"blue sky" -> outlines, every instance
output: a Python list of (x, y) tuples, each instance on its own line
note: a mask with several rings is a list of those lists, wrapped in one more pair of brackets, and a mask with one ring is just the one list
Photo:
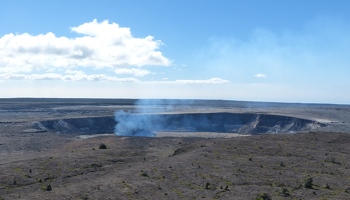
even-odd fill
[(105, 98), (162, 98), (219, 99), (284, 102), (339, 103), (350, 104), (350, 12), (350, 1), (344, 0), (330, 1), (322, 0), (292, 1), (264, 0), (249, 0), (245, 1), (231, 0), (212, 1), (206, 0), (134, 0), (70, 1), (13, 0), (0, 2), (0, 97), (62, 97)]

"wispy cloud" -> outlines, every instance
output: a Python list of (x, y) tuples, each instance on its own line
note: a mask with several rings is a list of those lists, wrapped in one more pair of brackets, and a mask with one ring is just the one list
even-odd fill
[[(251, 81), (252, 73), (257, 78), (265, 78), (267, 74), (271, 82), (281, 84), (294, 84), (292, 85), (320, 83), (320, 81), (332, 81), (335, 83), (342, 81), (347, 83), (348, 77), (350, 59), (349, 55), (350, 49), (350, 26), (341, 19), (335, 18), (318, 18), (304, 24), (303, 28), (297, 31), (293, 30), (285, 30), (282, 32), (274, 32), (270, 30), (261, 28), (255, 29), (249, 37), (245, 40), (233, 37), (229, 38), (211, 38), (207, 46), (200, 52), (196, 56), (197, 65), (205, 72), (228, 79), (236, 83)], [(263, 71), (264, 73), (255, 74), (258, 71)], [(310, 82), (310, 77), (314, 80)]]
[(173, 82), (169, 82), (171, 83), (188, 84), (225, 84), (230, 82), (227, 80), (226, 80), (219, 78), (210, 78), (212, 79), (196, 80), (177, 80)]
[(266, 78), (267, 76), (267, 75), (262, 73), (259, 73), (254, 75), (256, 78)]
[(117, 74), (129, 74), (134, 76), (141, 77), (147, 75), (151, 73), (149, 70), (140, 69), (136, 68), (118, 68), (113, 71)]
[[(133, 37), (129, 28), (121, 27), (115, 23), (109, 23), (107, 20), (100, 23), (95, 20), (91, 22), (82, 24), (76, 27), (72, 27), (71, 31), (81, 35), (81, 36), (73, 38), (63, 37), (58, 37), (53, 33), (50, 32), (45, 34), (33, 35), (27, 33), (19, 34), (8, 33), (0, 38), (0, 72), (7, 73), (46, 71), (65, 68), (70, 69), (78, 67), (101, 69), (105, 68), (119, 71), (118, 68), (126, 68), (135, 66), (139, 67), (146, 66), (169, 66), (172, 62), (161, 53), (158, 48), (163, 44), (160, 40), (156, 40), (151, 36), (140, 38)], [(139, 70), (144, 76), (147, 71)], [(140, 73), (132, 73), (130, 74), (140, 75)], [(137, 70), (131, 70), (131, 72), (137, 72)]]

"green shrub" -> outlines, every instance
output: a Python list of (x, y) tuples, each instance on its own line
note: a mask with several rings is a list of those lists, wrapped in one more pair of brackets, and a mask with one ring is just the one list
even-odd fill
[(269, 194), (265, 193), (263, 193), (259, 194), (256, 198), (256, 200), (271, 200), (271, 198)]
[(46, 187), (46, 191), (51, 191), (52, 190), (52, 186), (50, 184)]
[(324, 189), (331, 189), (328, 183), (327, 183), (325, 187), (324, 185)]
[(103, 143), (102, 142), (99, 146), (99, 149), (107, 149), (107, 146)]
[(290, 196), (290, 191), (289, 193), (288, 189), (284, 188), (283, 187), (280, 193), (283, 197), (287, 197)]
[(308, 176), (305, 180), (304, 178), (303, 185), (304, 187), (309, 189), (313, 189), (314, 185), (313, 182), (313, 178), (309, 176), (309, 178)]

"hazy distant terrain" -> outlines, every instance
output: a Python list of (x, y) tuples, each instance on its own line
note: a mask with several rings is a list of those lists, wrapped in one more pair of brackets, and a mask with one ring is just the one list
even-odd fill
[[(350, 106), (346, 105), (266, 103), (254, 102), (194, 100), (145, 100), (139, 101), (130, 99), (0, 99), (0, 199), (169, 199), (254, 199), (258, 197), (277, 199), (346, 199), (350, 198), (349, 148), (350, 136)], [(101, 143), (105, 144), (108, 149), (99, 149)], [(155, 137), (130, 137), (134, 135)]]

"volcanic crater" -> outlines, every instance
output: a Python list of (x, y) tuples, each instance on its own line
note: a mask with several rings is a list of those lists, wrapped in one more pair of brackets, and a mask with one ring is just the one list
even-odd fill
[(304, 131), (309, 131), (326, 125), (325, 124), (311, 120), (294, 117), (264, 114), (242, 113), (236, 113), (221, 112), (217, 113), (188, 113), (166, 114), (148, 114), (126, 113), (123, 117), (113, 116), (78, 118), (57, 119), (53, 120), (46, 120), (37, 122), (33, 127), (41, 131), (46, 131), (56, 133), (84, 135), (103, 134), (108, 134), (115, 133), (121, 136), (155, 136), (159, 133), (164, 132), (198, 132), (219, 133), (254, 134), (283, 133), (290, 133)]

